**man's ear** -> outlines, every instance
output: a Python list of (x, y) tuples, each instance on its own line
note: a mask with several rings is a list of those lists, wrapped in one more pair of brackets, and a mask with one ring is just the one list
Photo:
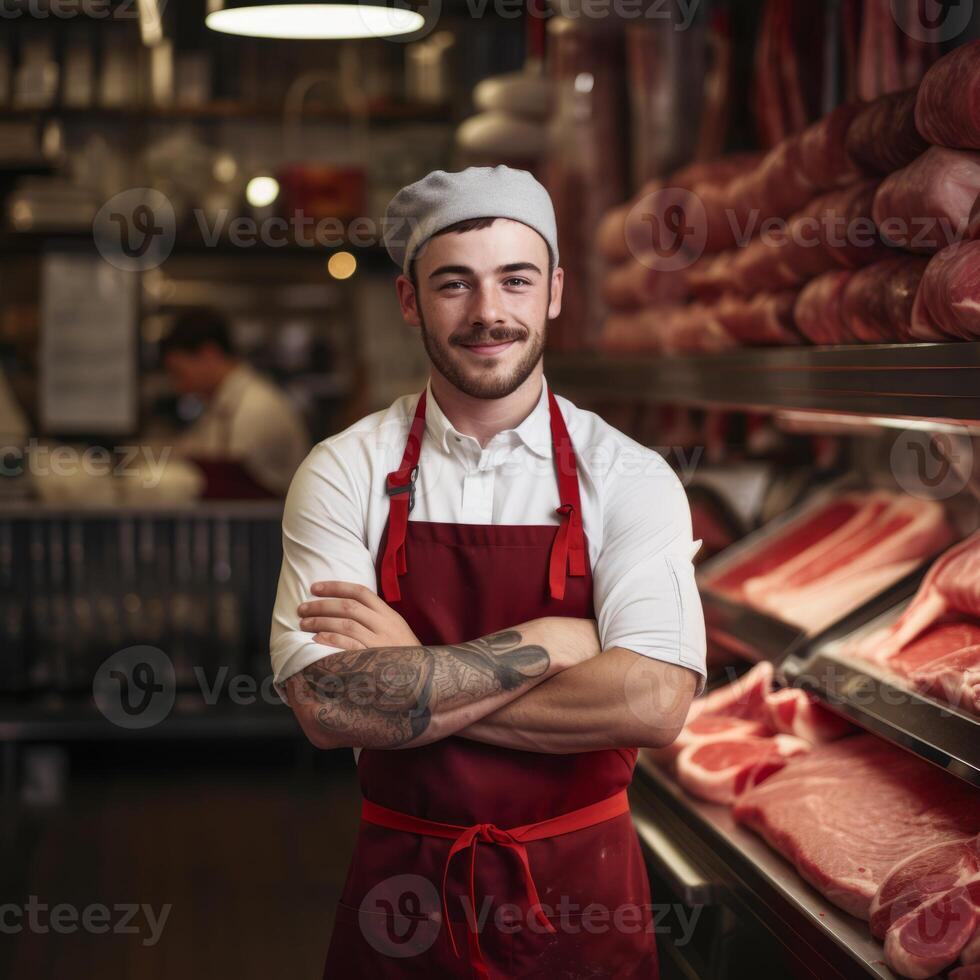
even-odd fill
[(397, 276), (396, 283), (396, 289), (400, 307), (403, 318), (408, 325), (421, 326), (417, 302), (417, 291), (411, 281), (405, 274)]
[(554, 269), (551, 282), (550, 299), (547, 316), (549, 320), (554, 319), (560, 314), (563, 288), (564, 274), (564, 269), (559, 266)]

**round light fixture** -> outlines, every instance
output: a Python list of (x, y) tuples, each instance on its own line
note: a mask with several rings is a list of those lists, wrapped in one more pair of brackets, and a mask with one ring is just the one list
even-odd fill
[(276, 0), (208, 0), (208, 11), (205, 20), (207, 26), (216, 31), (244, 36), (283, 39), (347, 39), (394, 36), (413, 33), (424, 26), (425, 18), (417, 11), (409, 8), (406, 0), (373, 0), (369, 2), (333, 2), (281, 3)]

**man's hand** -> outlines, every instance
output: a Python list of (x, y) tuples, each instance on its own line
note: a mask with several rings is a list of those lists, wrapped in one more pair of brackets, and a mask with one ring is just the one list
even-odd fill
[(368, 649), (386, 646), (420, 646), (420, 642), (404, 618), (375, 593), (363, 585), (341, 581), (316, 582), (312, 587), (311, 592), (320, 598), (302, 603), (298, 608), (298, 614), (302, 617), (299, 624), (301, 630), (314, 633), (314, 641), (328, 646), (351, 650)]

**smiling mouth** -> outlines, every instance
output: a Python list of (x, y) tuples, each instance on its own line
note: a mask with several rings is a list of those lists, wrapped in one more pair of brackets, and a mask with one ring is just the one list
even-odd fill
[(491, 355), (503, 352), (519, 339), (514, 337), (501, 340), (489, 340), (476, 343), (461, 343), (460, 345), (469, 351), (482, 355)]

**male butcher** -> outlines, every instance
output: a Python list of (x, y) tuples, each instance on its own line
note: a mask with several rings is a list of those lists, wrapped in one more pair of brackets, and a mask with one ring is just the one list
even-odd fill
[[(663, 458), (549, 389), (541, 363), (547, 325), (560, 311), (563, 284), (553, 207), (547, 191), (527, 172), (500, 166), (430, 174), (396, 193), (383, 224), (386, 249), (401, 271), (395, 283), (404, 320), (418, 331), (432, 365), (427, 386), (316, 445), (292, 480), (283, 517), (284, 555), (272, 631), (274, 675), (309, 739), (320, 748), (353, 747), (363, 796), (358, 838), (337, 912), (324, 975), (329, 978), (574, 977), (657, 978), (658, 966), (648, 881), (626, 800), (638, 746), (663, 746), (675, 737), (705, 679), (705, 635), (691, 560), (697, 548), (683, 486)], [(323, 852), (323, 839), (311, 843), (311, 859)]]

